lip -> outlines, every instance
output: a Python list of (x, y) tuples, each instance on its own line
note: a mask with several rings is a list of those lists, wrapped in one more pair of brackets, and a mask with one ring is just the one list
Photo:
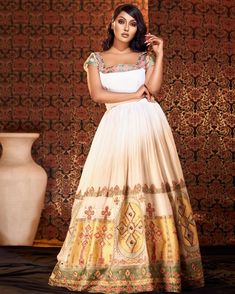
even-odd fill
[(129, 36), (129, 34), (127, 33), (122, 33), (121, 36), (125, 38), (128, 38)]

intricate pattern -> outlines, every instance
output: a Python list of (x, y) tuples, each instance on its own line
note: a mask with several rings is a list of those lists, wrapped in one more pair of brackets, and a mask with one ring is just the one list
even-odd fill
[(147, 52), (140, 53), (135, 64), (119, 64), (111, 66), (105, 66), (105, 63), (103, 58), (100, 52), (95, 52), (90, 54), (90, 55), (87, 59), (84, 64), (84, 69), (87, 70), (87, 65), (92, 64), (98, 66), (100, 71), (104, 73), (119, 72), (133, 70), (141, 68), (148, 68), (149, 65), (153, 65), (154, 63), (154, 58), (152, 55), (145, 53)]
[(122, 210), (123, 212), (120, 217), (120, 222), (117, 227), (119, 234), (119, 249), (125, 257), (126, 254), (127, 257), (134, 256), (138, 256), (143, 249), (145, 239), (143, 237), (144, 228), (144, 224), (141, 215), (141, 211), (137, 204), (128, 202), (130, 203), (124, 203)]
[(148, 0), (148, 6), (150, 31), (163, 37), (165, 50), (164, 73), (164, 82), (161, 93), (158, 98), (172, 128), (186, 182), (198, 228), (200, 244), (205, 245), (234, 244), (233, 225), (230, 219), (234, 219), (233, 202), (234, 186), (232, 170), (234, 151), (233, 131), (234, 127), (233, 113), (235, 100), (234, 89), (234, 41), (234, 12), (235, 6), (233, 1), (221, 1), (217, 0), (203, 1), (178, 1)]
[[(68, 288), (77, 291), (86, 291), (108, 293), (131, 293), (152, 291), (180, 292), (182, 288), (203, 286), (203, 275), (198, 245), (196, 226), (192, 217), (192, 213), (185, 187), (175, 190), (165, 191), (161, 193), (149, 194), (140, 193), (134, 189), (129, 189), (136, 192), (127, 197), (118, 193), (120, 189), (116, 188), (117, 194), (108, 197), (100, 196), (98, 202), (95, 197), (88, 194), (81, 200), (76, 198), (69, 233), (61, 250), (58, 257), (58, 262), (50, 278), (49, 284)], [(172, 209), (163, 213), (162, 209), (157, 212), (157, 208), (161, 206), (161, 200), (164, 196), (172, 198)], [(115, 198), (119, 200), (117, 205), (112, 205)], [(89, 203), (95, 203), (92, 207)]]
[(183, 180), (179, 181), (181, 182), (165, 183), (161, 183), (161, 188), (157, 187), (153, 184), (149, 186), (147, 184), (143, 185), (137, 184), (134, 187), (124, 186), (122, 188), (116, 185), (115, 187), (101, 187), (97, 190), (94, 189), (94, 187), (89, 187), (83, 194), (82, 191), (77, 191), (76, 196), (77, 199), (82, 199), (87, 196), (103, 196), (108, 197), (116, 195), (131, 195), (139, 193), (152, 194), (154, 194), (168, 192), (180, 190), (185, 187), (185, 184)]
[[(181, 286), (179, 280), (179, 276), (180, 264), (170, 265), (164, 262), (158, 262), (151, 266), (130, 267), (123, 269), (118, 268), (114, 271), (111, 270), (107, 271), (106, 269), (102, 270), (93, 269), (90, 271), (82, 271), (76, 270), (72, 271), (65, 269), (62, 272), (55, 267), (55, 281), (59, 281), (60, 286), (65, 287), (71, 290), (81, 291), (85, 288), (89, 293), (89, 289), (87, 288), (85, 283), (79, 288), (78, 281), (82, 278), (85, 282), (89, 277), (92, 288), (92, 292), (107, 293), (136, 293), (157, 290), (160, 292), (181, 292)], [(199, 279), (193, 282), (189, 280), (184, 282), (184, 286), (191, 287), (199, 287), (203, 285), (201, 282), (199, 276)], [(194, 275), (197, 273), (198, 265), (196, 261), (191, 264), (191, 274)], [(151, 278), (151, 274), (155, 275), (155, 281)], [(53, 285), (52, 280), (50, 285)], [(163, 278), (164, 274), (166, 278)]]
[[(100, 42), (104, 37), (107, 23), (116, 4), (127, 1), (59, 0), (50, 1), (18, 0), (0, 1), (0, 131), (37, 131), (41, 133), (40, 139), (33, 145), (33, 156), (38, 163), (45, 167), (49, 178), (44, 209), (37, 236), (37, 240), (56, 240), (57, 244), (63, 241), (68, 228), (71, 212), (71, 208), (81, 172), (96, 128), (104, 111), (104, 106), (97, 105), (89, 98), (86, 82), (86, 77), (82, 65), (91, 52), (101, 50)], [(215, 0), (205, 1), (169, 1), (155, 0), (143, 1), (135, 1), (149, 19), (150, 31), (161, 35), (165, 42), (165, 57), (164, 84), (162, 92), (158, 97), (172, 127), (180, 156), (199, 230), (200, 244), (205, 245), (222, 245), (234, 243), (233, 228), (232, 221), (234, 217), (232, 196), (234, 192), (232, 184), (232, 158), (234, 150), (232, 139), (234, 124), (232, 117), (234, 106), (234, 71), (231, 64), (234, 59), (234, 31), (232, 24), (234, 17), (234, 0), (224, 1)]]

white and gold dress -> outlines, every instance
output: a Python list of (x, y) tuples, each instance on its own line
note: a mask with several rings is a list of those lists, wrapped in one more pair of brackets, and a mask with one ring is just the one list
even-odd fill
[[(64, 244), (58, 256), (58, 261), (50, 277), (49, 285), (64, 287), (74, 291), (109, 293), (134, 293), (148, 291), (161, 292), (178, 292), (187, 287), (202, 287), (204, 282), (196, 227), (176, 148), (170, 127), (160, 105), (156, 102), (150, 102), (144, 98), (120, 103), (112, 103), (106, 104), (107, 110), (103, 116), (95, 134), (82, 174), (72, 210), (71, 222)], [(91, 54), (85, 63), (85, 70), (91, 64), (98, 66), (102, 87), (114, 92), (135, 92), (145, 81), (145, 73), (148, 66), (152, 66), (154, 61), (145, 53), (141, 53), (136, 64), (132, 65), (118, 65), (106, 68), (100, 53), (96, 52)]]

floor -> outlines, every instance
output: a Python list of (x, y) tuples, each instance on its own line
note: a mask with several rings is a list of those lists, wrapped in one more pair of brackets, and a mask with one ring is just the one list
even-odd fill
[[(2, 246), (0, 249), (0, 294), (15, 294), (64, 293), (75, 293), (63, 288), (51, 287), (47, 284), (48, 278), (56, 262), (56, 256), (59, 250), (57, 247), (28, 247)], [(206, 284), (204, 288), (181, 292), (187, 294), (203, 294), (207, 293), (216, 294), (235, 294), (235, 247), (214, 247), (208, 248), (201, 248)]]

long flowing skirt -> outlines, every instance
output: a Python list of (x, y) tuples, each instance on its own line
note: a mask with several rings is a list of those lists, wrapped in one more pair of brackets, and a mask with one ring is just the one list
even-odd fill
[(171, 130), (164, 114), (158, 103), (153, 103), (143, 99), (136, 102), (122, 103), (106, 111), (98, 127), (85, 164), (74, 202), (70, 226), (63, 246), (58, 256), (58, 261), (50, 277), (49, 285), (66, 287), (74, 291), (80, 291), (110, 293), (134, 293), (148, 291), (180, 292), (184, 287), (202, 287), (204, 282), (196, 227), (177, 152)]

